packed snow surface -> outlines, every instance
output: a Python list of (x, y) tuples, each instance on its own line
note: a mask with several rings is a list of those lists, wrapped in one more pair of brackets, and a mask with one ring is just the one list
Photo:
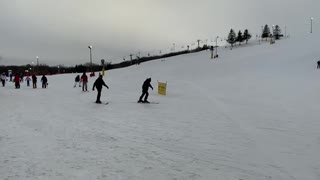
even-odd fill
[[(76, 74), (68, 74), (48, 76), (49, 85), (47, 89), (33, 89), (22, 84), (20, 89), (14, 89), (13, 84), (8, 82), (6, 87), (0, 87), (0, 180), (7, 180), (144, 180), (311, 180), (320, 180), (320, 69), (316, 69), (316, 62), (320, 57), (317, 39), (308, 34), (304, 37), (294, 37), (278, 41), (272, 45), (266, 42), (260, 45), (253, 43), (236, 47), (232, 50), (223, 47), (218, 50), (220, 58), (211, 60), (209, 51), (152, 61), (122, 69), (107, 71), (104, 79), (110, 89), (103, 88), (101, 100), (109, 105), (95, 104), (96, 91), (92, 91), (92, 85), (96, 77), (89, 79), (88, 92), (82, 92), (80, 88), (73, 87)], [(141, 87), (144, 80), (151, 77), (154, 91), (150, 90), (149, 100), (160, 104), (140, 104), (136, 103), (141, 93)], [(167, 96), (157, 95), (157, 81), (167, 82)]]

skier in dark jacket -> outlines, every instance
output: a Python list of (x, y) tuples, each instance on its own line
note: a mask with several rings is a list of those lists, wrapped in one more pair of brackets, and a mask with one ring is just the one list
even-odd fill
[[(142, 94), (139, 99), (138, 103), (149, 103), (149, 101), (147, 101), (149, 95), (148, 91), (149, 87), (153, 90), (153, 88), (151, 84), (150, 85), (151, 81), (151, 78), (147, 78), (144, 82), (142, 86)], [(144, 100), (142, 102), (142, 100), (144, 96)]]
[(318, 61), (317, 64), (317, 69), (320, 69), (320, 61)]
[(32, 80), (34, 90), (36, 87), (37, 89), (37, 78), (35, 74), (32, 75)]
[(75, 79), (75, 83), (74, 87), (76, 87), (79, 82), (79, 87), (81, 87), (80, 79), (80, 75), (77, 75)]
[(96, 103), (101, 103), (100, 99), (101, 95), (102, 87), (104, 86), (109, 89), (109, 88), (105, 83), (102, 78), (102, 75), (99, 75), (98, 79), (94, 82), (92, 90), (94, 91), (96, 86), (98, 92), (97, 94), (97, 98)]
[(42, 88), (46, 88), (47, 86), (47, 79), (45, 75), (43, 75), (41, 79), (42, 84)]

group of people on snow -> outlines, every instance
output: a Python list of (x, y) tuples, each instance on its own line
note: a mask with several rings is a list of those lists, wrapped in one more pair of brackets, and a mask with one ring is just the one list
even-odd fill
[[(96, 88), (97, 90), (97, 94), (96, 103), (101, 103), (101, 94), (103, 86), (105, 86), (108, 90), (110, 86), (107, 86), (103, 79), (103, 77), (100, 73), (98, 77), (95, 81), (93, 85), (92, 89), (94, 92)], [(147, 78), (144, 82), (142, 86), (142, 93), (140, 97), (139, 98), (138, 103), (149, 103), (148, 98), (149, 94), (148, 91), (150, 87), (153, 91), (153, 88), (151, 84), (151, 78)], [(87, 87), (88, 81), (88, 77), (85, 72), (84, 72), (81, 77), (78, 75), (76, 76), (75, 81), (74, 87), (77, 87), (78, 85), (80, 88), (82, 83), (82, 89), (83, 93), (88, 91)], [(30, 86), (30, 82), (32, 81), (33, 88), (36, 89), (37, 87), (37, 77), (34, 73), (31, 77), (28, 74), (24, 80), (25, 80), (27, 84), (27, 86)], [(23, 82), (23, 75), (17, 73), (12, 77), (15, 79), (11, 80), (15, 83), (15, 88), (18, 89), (20, 88), (20, 83)], [(48, 84), (48, 80), (46, 76), (44, 74), (41, 78), (42, 88), (47, 88)], [(4, 72), (0, 77), (3, 88), (4, 87), (7, 80), (7, 76)]]
[[(93, 86), (92, 90), (94, 91), (96, 87), (97, 91), (97, 96), (96, 103), (102, 103), (100, 99), (101, 95), (102, 87), (104, 86), (108, 88), (109, 90), (109, 87), (107, 86), (102, 78), (103, 77), (100, 73), (99, 76), (94, 83)], [(81, 87), (81, 82), (82, 84), (82, 90), (83, 92), (87, 92), (88, 91), (87, 89), (88, 77), (85, 72), (84, 72), (82, 76), (78, 75), (76, 76), (75, 81), (74, 87), (76, 87), (79, 83), (79, 87)]]
[(81, 82), (82, 84), (82, 91), (86, 92), (88, 91), (87, 89), (88, 77), (85, 72), (84, 72), (82, 76), (81, 77), (80, 79), (80, 75), (77, 75), (75, 79), (74, 89), (77, 85), (80, 87), (81, 87)]
[[(104, 82), (103, 77), (100, 73), (99, 76), (94, 82), (92, 90), (95, 91), (96, 88), (97, 90), (97, 94), (96, 103), (100, 104), (101, 103), (102, 103), (100, 99), (101, 97), (101, 92), (104, 85), (108, 90), (109, 88), (109, 86)], [(151, 78), (147, 78), (144, 82), (142, 86), (142, 93), (138, 101), (138, 103), (149, 103), (148, 99), (149, 93), (148, 94), (149, 86), (153, 91), (153, 88), (151, 84)], [(86, 92), (87, 90), (88, 77), (87, 76), (84, 72), (80, 79), (80, 75), (78, 75), (75, 77), (75, 81), (74, 88), (78, 86), (81, 87), (81, 82), (82, 84), (82, 91)]]
[[(13, 82), (14, 82), (16, 90), (20, 88), (20, 83), (21, 83), (25, 80), (27, 84), (28, 88), (30, 86), (30, 82), (32, 81), (33, 87), (35, 90), (37, 87), (37, 78), (35, 74), (32, 75), (30, 79), (30, 77), (28, 74), (25, 79), (23, 74), (16, 73), (16, 74), (12, 76), (14, 78), (10, 80)], [(48, 84), (48, 80), (46, 76), (44, 74), (41, 79), (42, 87), (43, 88), (47, 88)], [(4, 72), (1, 76), (1, 82), (3, 87), (5, 87), (6, 81), (7, 81), (7, 77), (5, 73)]]

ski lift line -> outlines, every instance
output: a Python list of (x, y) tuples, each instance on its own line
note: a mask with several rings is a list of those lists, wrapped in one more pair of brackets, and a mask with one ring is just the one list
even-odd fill
[[(175, 50), (174, 48), (165, 48), (163, 51), (163, 49), (159, 51), (157, 50), (142, 51), (137, 52), (139, 53), (140, 52), (140, 57), (143, 57), (143, 55), (147, 55), (151, 56), (157, 54), (162, 54), (169, 53)], [(185, 46), (187, 45), (182, 45), (180, 44), (181, 49), (185, 48), (189, 46), (189, 50), (192, 49), (192, 46), (197, 46), (196, 41), (192, 41), (191, 43), (187, 43), (190, 45)], [(130, 59), (130, 55), (126, 55), (121, 57), (119, 56), (120, 57), (115, 57), (112, 59), (120, 59), (118, 60), (122, 59), (123, 61), (128, 60)], [(200, 40), (201, 44), (208, 43), (209, 40), (207, 39), (203, 40)], [(176, 44), (174, 45), (179, 47), (180, 46), (176, 43), (173, 44)], [(132, 53), (132, 55), (137, 55), (137, 53)]]

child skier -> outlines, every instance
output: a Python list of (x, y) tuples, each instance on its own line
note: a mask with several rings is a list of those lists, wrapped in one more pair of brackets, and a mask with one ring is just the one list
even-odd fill
[(44, 74), (43, 77), (41, 79), (42, 84), (42, 88), (47, 88), (47, 79)]
[(20, 77), (19, 73), (16, 73), (14, 80), (15, 82), (15, 88), (18, 89), (20, 88)]
[(80, 80), (80, 75), (77, 75), (75, 79), (75, 83), (74, 88), (76, 87), (79, 82), (79, 87), (81, 87)]
[(30, 85), (30, 83), (31, 79), (29, 75), (28, 75), (25, 80), (26, 80), (28, 88)]
[(1, 78), (2, 86), (5, 87), (6, 78), (6, 74), (4, 72), (1, 76)]

